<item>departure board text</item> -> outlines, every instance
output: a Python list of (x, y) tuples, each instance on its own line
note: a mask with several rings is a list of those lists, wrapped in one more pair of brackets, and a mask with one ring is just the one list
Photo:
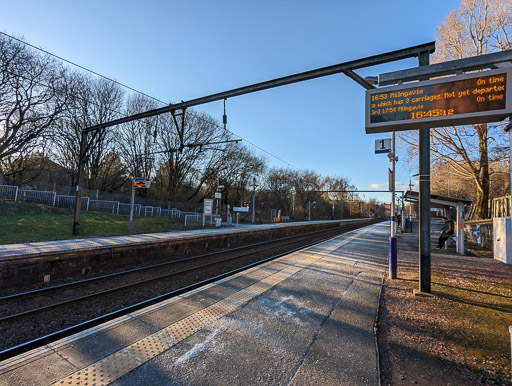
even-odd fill
[[(446, 81), (447, 78), (423, 82), (418, 82), (418, 86), (407, 85), (387, 88), (389, 91), (371, 90), (367, 92), (367, 132), (382, 132), (385, 125), (396, 125), (398, 130), (403, 130), (408, 128), (398, 127), (407, 124), (412, 128), (423, 127), (437, 127), (448, 124), (458, 125), (457, 119), (464, 118), (459, 124), (466, 124), (473, 118), (475, 123), (503, 118), (509, 112), (511, 101), (507, 101), (507, 97), (510, 93), (509, 87), (511, 73), (504, 70), (498, 71), (494, 70), (481, 73), (453, 77), (454, 81)], [(373, 131), (369, 130), (372, 125), (382, 128)], [(486, 113), (490, 113), (487, 118)]]

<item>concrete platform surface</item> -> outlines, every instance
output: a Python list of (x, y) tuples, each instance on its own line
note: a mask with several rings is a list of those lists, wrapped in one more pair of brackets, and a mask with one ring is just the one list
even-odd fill
[(305, 385), (379, 385), (378, 354), (374, 329), (383, 277), (387, 266), (389, 223), (381, 223), (362, 228), (336, 237), (320, 244), (283, 257), (180, 296), (30, 352), (0, 363), (0, 385), (165, 385), (205, 384), (216, 385), (282, 384)]
[(227, 234), (246, 232), (251, 232), (257, 230), (264, 230), (287, 227), (291, 227), (327, 223), (336, 223), (346, 221), (368, 221), (367, 217), (360, 219), (355, 219), (324, 221), (316, 221), (249, 225), (235, 225), (231, 227), (211, 228), (143, 234), (98, 237), (78, 239), (72, 239), (38, 242), (31, 242), (0, 245), (0, 259), (5, 258), (14, 257), (35, 256), (45, 254), (70, 252), (82, 250), (100, 249), (100, 248), (121, 246), (133, 244), (152, 243), (178, 239), (191, 239), (206, 235)]

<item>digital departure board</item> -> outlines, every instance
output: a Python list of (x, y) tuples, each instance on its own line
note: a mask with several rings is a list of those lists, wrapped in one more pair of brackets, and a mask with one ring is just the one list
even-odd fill
[(505, 69), (493, 70), (464, 75), (460, 75), (390, 87), (374, 89), (366, 91), (366, 134), (384, 132), (458, 125), (487, 122), (501, 121), (512, 113), (512, 69)]

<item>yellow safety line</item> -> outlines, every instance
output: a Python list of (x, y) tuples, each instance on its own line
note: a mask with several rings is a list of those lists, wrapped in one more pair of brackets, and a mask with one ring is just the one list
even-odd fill
[[(106, 385), (136, 368), (185, 339), (209, 324), (232, 312), (252, 299), (270, 289), (301, 270), (322, 258), (330, 252), (340, 247), (339, 242), (334, 245), (325, 247), (323, 253), (309, 253), (305, 251), (289, 255), (278, 261), (293, 264), (297, 266), (288, 266), (281, 270), (264, 278), (257, 282), (193, 314), (106, 357), (56, 382), (51, 385), (93, 385), (97, 386)], [(360, 235), (356, 234), (344, 240), (343, 245)], [(250, 271), (260, 270), (262, 267), (256, 267)]]

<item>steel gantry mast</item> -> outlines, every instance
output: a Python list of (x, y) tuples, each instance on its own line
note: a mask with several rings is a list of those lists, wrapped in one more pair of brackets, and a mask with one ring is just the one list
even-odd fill
[[(230, 90), (170, 105), (95, 125), (83, 129), (81, 134), (78, 181), (76, 188), (75, 210), (73, 228), (73, 234), (78, 236), (80, 227), (81, 197), (85, 158), (93, 138), (98, 131), (121, 124), (170, 112), (176, 125), (180, 142), (181, 150), (186, 146), (183, 142), (185, 123), (185, 114), (187, 108), (260, 91), (332, 75), (343, 73), (368, 90), (375, 87), (357, 74), (354, 70), (413, 57), (417, 57), (422, 53), (432, 53), (435, 48), (435, 42), (424, 44), (342, 63), (291, 75)], [(93, 133), (92, 138), (88, 138), (88, 133)]]

